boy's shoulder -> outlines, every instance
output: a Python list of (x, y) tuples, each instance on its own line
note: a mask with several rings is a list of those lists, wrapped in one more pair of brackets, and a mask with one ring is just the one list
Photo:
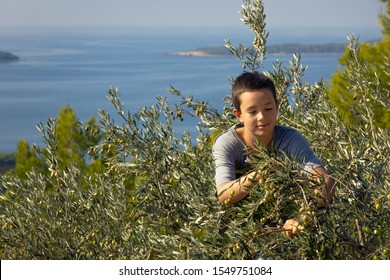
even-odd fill
[(274, 132), (275, 133), (274, 135), (276, 138), (281, 137), (294, 137), (298, 136), (298, 138), (301, 134), (294, 128), (286, 126), (279, 125), (275, 125)]
[(299, 131), (294, 128), (290, 127), (277, 125), (276, 127), (275, 125), (275, 131), (274, 138), (272, 142), (273, 147), (278, 149), (281, 150), (293, 150), (305, 148), (309, 145), (305, 138)]
[(215, 139), (213, 144), (216, 145), (225, 145), (223, 146), (229, 145), (227, 146), (234, 145), (240, 145), (242, 144), (240, 139), (238, 135), (237, 136), (236, 128), (239, 126), (237, 125), (233, 125), (233, 126), (219, 134)]
[(234, 126), (230, 127), (229, 129), (225, 130), (220, 133), (219, 134), (215, 139), (214, 142), (216, 142), (218, 140), (228, 138), (234, 137), (234, 133), (233, 132)]
[(281, 125), (277, 124), (276, 126), (275, 124), (275, 129), (280, 132), (285, 133), (293, 133), (298, 131), (295, 128), (288, 126)]

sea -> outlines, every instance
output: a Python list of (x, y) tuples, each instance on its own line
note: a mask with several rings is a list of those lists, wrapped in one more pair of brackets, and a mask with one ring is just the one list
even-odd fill
[[(32, 144), (44, 145), (42, 138), (36, 127), (40, 123), (46, 123), (49, 117), (56, 117), (60, 109), (69, 104), (75, 111), (78, 119), (83, 122), (95, 115), (99, 120), (98, 112), (101, 108), (115, 116), (114, 108), (107, 99), (107, 91), (111, 86), (118, 89), (126, 109), (133, 113), (143, 107), (156, 104), (156, 97), (167, 96), (172, 104), (180, 101), (167, 92), (171, 85), (180, 90), (184, 95), (208, 102), (217, 109), (222, 109), (223, 100), (225, 96), (230, 94), (230, 83), (228, 77), (234, 77), (242, 73), (242, 66), (239, 60), (233, 56), (201, 57), (173, 56), (173, 52), (192, 50), (200, 47), (223, 46), (226, 39), (237, 45), (241, 43), (248, 45), (252, 42), (253, 37), (249, 30), (241, 28), (196, 28), (174, 27), (167, 28), (149, 27), (99, 27), (76, 28), (72, 27), (47, 27), (43, 28), (21, 27), (0, 27), (0, 50), (10, 52), (20, 57), (20, 61), (9, 63), (0, 63), (0, 153), (8, 153), (16, 151), (18, 142), (22, 139)], [(327, 81), (339, 66), (337, 54), (321, 55), (306, 55), (302, 54), (302, 65), (308, 67), (303, 80), (313, 83), (322, 79)], [(346, 34), (328, 32), (301, 32), (296, 34), (280, 30), (269, 34), (268, 44), (299, 42), (304, 43), (316, 43), (347, 42)], [(293, 54), (268, 55), (260, 71), (272, 70), (273, 61), (280, 60), (286, 67)], [(196, 134), (194, 123), (178, 123), (178, 132), (186, 130)], [(375, 30), (374, 34), (368, 30), (364, 35), (368, 39), (375, 39), (380, 33)]]

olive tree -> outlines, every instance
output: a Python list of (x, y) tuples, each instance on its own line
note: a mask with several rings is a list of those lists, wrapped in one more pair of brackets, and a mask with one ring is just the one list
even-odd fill
[[(262, 70), (275, 81), (280, 99), (279, 124), (294, 127), (304, 135), (317, 155), (324, 163), (336, 182), (336, 196), (332, 204), (324, 209), (315, 203), (319, 189), (324, 187), (324, 182), (300, 170), (293, 161), (277, 158), (260, 147), (251, 161), (263, 178), (251, 191), (247, 199), (233, 205), (221, 205), (216, 198), (212, 152), (213, 139), (222, 131), (234, 124), (231, 100), (227, 97), (222, 111), (213, 108), (206, 102), (184, 94), (173, 86), (168, 90), (178, 101), (169, 103), (167, 97), (159, 97), (154, 105), (145, 107), (134, 113), (127, 110), (118, 89), (109, 88), (108, 98), (118, 113), (115, 117), (100, 109), (100, 127), (103, 137), (97, 145), (91, 145), (89, 152), (91, 156), (100, 158), (105, 164), (103, 170), (96, 170), (93, 175), (83, 173), (78, 165), (70, 163), (62, 169), (55, 168), (58, 157), (57, 121), (51, 118), (46, 126), (40, 126), (46, 145), (45, 150), (35, 147), (34, 151), (45, 160), (50, 172), (30, 171), (25, 179), (10, 175), (2, 176), (1, 183), (7, 190), (1, 197), (0, 212), (1, 225), (0, 254), (2, 259), (250, 259), (261, 257), (267, 259), (389, 259), (390, 233), (389, 131), (374, 126), (372, 108), (362, 101), (356, 109), (361, 113), (360, 126), (348, 126), (325, 94), (325, 84), (322, 80), (311, 85), (301, 80), (306, 68), (300, 64), (300, 54), (294, 54), (287, 66), (275, 61), (272, 69), (263, 69), (263, 61), (267, 59), (265, 14), (262, 1), (244, 0), (241, 12), (242, 20), (254, 33), (253, 45), (234, 47), (232, 42), (226, 41), (226, 45), (237, 58), (244, 71)], [(351, 68), (354, 74), (346, 76), (363, 95), (376, 90), (377, 80), (357, 83), (367, 69), (365, 60), (357, 59)], [(179, 122), (197, 119), (197, 135), (176, 132), (175, 127)], [(300, 222), (299, 233), (293, 238), (286, 237), (283, 221), (292, 217)], [(356, 55), (358, 42), (353, 38), (348, 46), (352, 55)]]

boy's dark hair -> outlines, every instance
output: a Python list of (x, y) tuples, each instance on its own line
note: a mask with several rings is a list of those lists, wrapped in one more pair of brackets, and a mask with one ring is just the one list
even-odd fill
[(254, 72), (247, 72), (243, 73), (235, 79), (234, 83), (232, 87), (232, 98), (233, 104), (236, 110), (240, 111), (240, 95), (245, 92), (252, 92), (258, 90), (265, 89), (269, 89), (272, 93), (276, 103), (277, 101), (276, 94), (276, 90), (273, 80), (268, 77), (264, 74), (256, 71)]

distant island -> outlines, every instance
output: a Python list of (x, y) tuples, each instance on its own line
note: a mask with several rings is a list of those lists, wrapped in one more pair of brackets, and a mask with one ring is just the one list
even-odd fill
[[(271, 45), (267, 46), (267, 54), (278, 54), (282, 55), (295, 53), (308, 54), (321, 54), (325, 55), (332, 54), (342, 54), (345, 49), (345, 44), (341, 43), (314, 44), (313, 44), (289, 43), (291, 44), (281, 44)], [(231, 54), (230, 50), (225, 47), (203, 47), (192, 50), (175, 52), (168, 54), (175, 56), (184, 56), (205, 57), (226, 56)]]
[(3, 51), (0, 51), (0, 63), (3, 62), (9, 62), (18, 61), (19, 59), (19, 57), (11, 53)]
[[(16, 157), (15, 153), (9, 154), (1, 154), (0, 152), (0, 176), (6, 172), (6, 171), (11, 170), (14, 168), (15, 168), (16, 162)], [(0, 192), (1, 194), (1, 190)]]

